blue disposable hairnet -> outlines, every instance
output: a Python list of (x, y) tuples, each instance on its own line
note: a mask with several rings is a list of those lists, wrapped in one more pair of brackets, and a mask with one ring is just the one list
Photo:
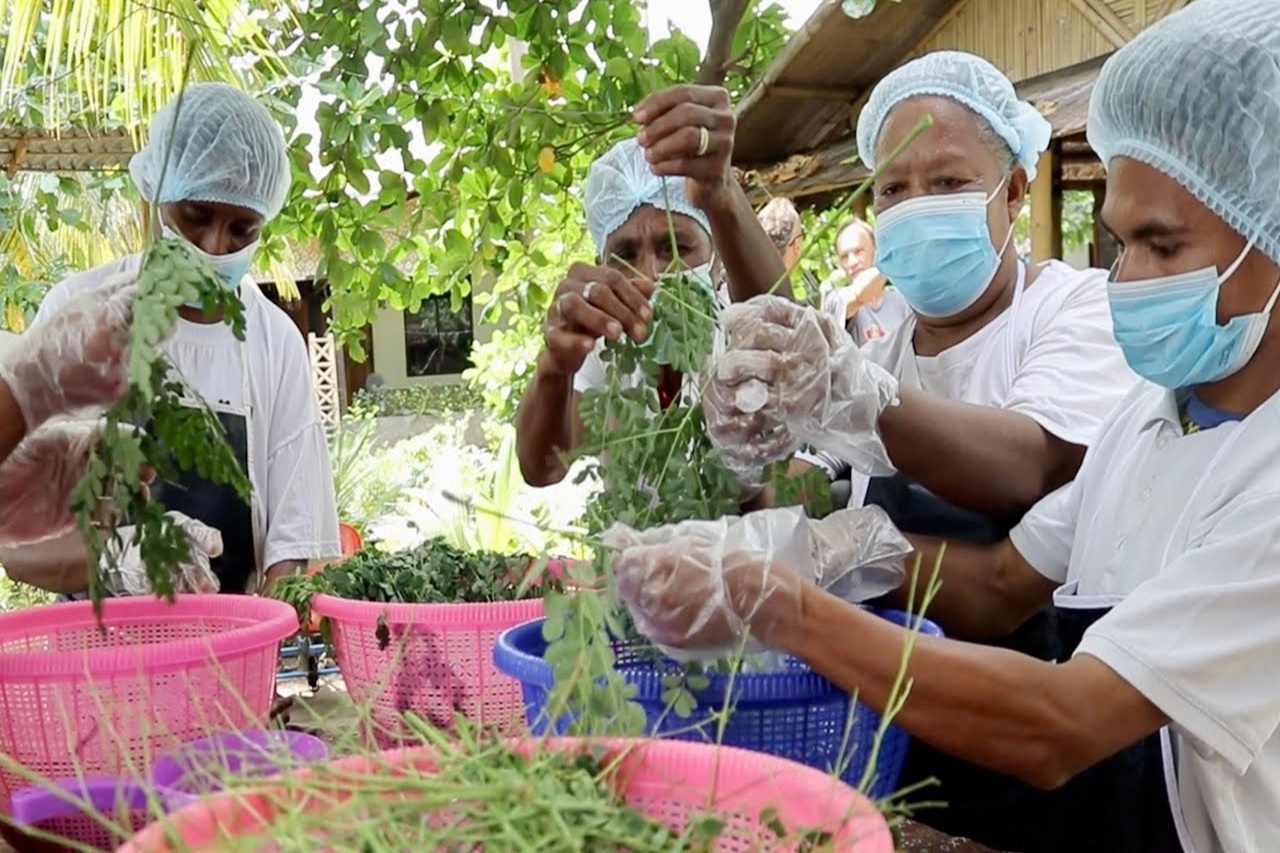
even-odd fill
[(292, 179), (282, 131), (265, 107), (233, 87), (219, 82), (193, 85), (160, 109), (152, 121), (147, 144), (130, 160), (129, 171), (144, 198), (154, 204), (191, 200), (223, 203), (254, 210), (270, 221), (281, 210)]
[(709, 221), (704, 213), (689, 201), (685, 191), (685, 178), (666, 178), (664, 198), (664, 180), (652, 172), (637, 141), (632, 138), (620, 141), (591, 165), (587, 178), (585, 196), (587, 226), (599, 255), (603, 259), (607, 238), (626, 222), (638, 207), (647, 205), (692, 217), (710, 235)]
[(1089, 142), (1105, 164), (1121, 156), (1141, 161), (1175, 180), (1272, 260), (1280, 262), (1280, 54), (1280, 3), (1255, 0), (1198, 0), (1144, 31), (1105, 63), (1091, 97), (1087, 134)]
[(1012, 152), (1015, 162), (1026, 170), (1029, 178), (1035, 177), (1039, 157), (1048, 147), (1052, 134), (1051, 125), (1031, 104), (1019, 100), (1011, 80), (991, 63), (975, 55), (956, 51), (940, 51), (930, 53), (903, 65), (884, 77), (876, 86), (858, 118), (856, 135), (859, 155), (868, 168), (876, 168), (876, 150), (883, 127), (892, 109), (905, 100), (920, 96), (943, 96), (956, 101), (983, 119)]

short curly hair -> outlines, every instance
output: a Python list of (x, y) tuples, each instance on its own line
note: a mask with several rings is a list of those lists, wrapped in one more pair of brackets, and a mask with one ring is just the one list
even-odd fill
[(759, 221), (779, 252), (783, 251), (801, 235), (802, 229), (799, 214), (793, 203), (788, 198), (778, 197), (769, 201), (759, 212)]

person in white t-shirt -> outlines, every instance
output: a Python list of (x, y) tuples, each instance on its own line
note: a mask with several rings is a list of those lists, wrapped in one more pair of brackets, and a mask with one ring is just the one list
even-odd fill
[[(522, 476), (533, 487), (559, 483), (567, 473), (566, 459), (581, 442), (582, 425), (578, 414), (582, 393), (605, 384), (605, 367), (599, 355), (606, 341), (626, 336), (643, 341), (650, 316), (649, 301), (660, 273), (681, 264), (715, 290), (719, 305), (767, 292), (777, 284), (779, 292), (790, 296), (785, 267), (730, 168), (735, 120), (727, 92), (717, 87), (678, 86), (653, 94), (638, 106), (633, 117), (641, 127), (636, 137), (619, 142), (592, 164), (585, 187), (586, 220), (597, 254), (596, 264), (574, 263), (558, 288), (545, 323), (545, 344), (517, 415), (517, 447)], [(696, 381), (664, 368), (659, 393), (663, 406), (696, 390)]]
[[(876, 269), (894, 284), (913, 312), (888, 336), (849, 345), (833, 330), (831, 351), (805, 355), (788, 349), (786, 328), (835, 325), (829, 316), (781, 301), (760, 299), (738, 309), (725, 323), (740, 354), (798, 364), (836, 359), (848, 396), (836, 404), (787, 412), (772, 404), (752, 414), (739, 410), (726, 392), (711, 397), (728, 405), (708, 407), (707, 422), (713, 439), (736, 471), (762, 465), (753, 435), (762, 419), (778, 420), (807, 449), (794, 470), (823, 467), (837, 490), (848, 479), (848, 506), (881, 506), (902, 532), (976, 543), (998, 542), (1038, 500), (1072, 479), (1105, 418), (1138, 381), (1113, 338), (1104, 270), (1077, 270), (1059, 261), (1030, 265), (1019, 259), (1012, 244), (1015, 222), (1052, 131), (1035, 107), (1019, 99), (1009, 79), (987, 61), (971, 54), (944, 51), (925, 55), (891, 72), (873, 89), (856, 127), (860, 156), (873, 169), (928, 115), (934, 124), (882, 170), (874, 185)], [(1011, 808), (1010, 781), (921, 745), (910, 755), (903, 782), (941, 779), (936, 796), (951, 806), (936, 817), (940, 828), (958, 835), (978, 836)], [(1049, 661), (1059, 649), (1053, 611), (1046, 608), (994, 643)], [(793, 388), (781, 387), (778, 374), (761, 373), (776, 398), (821, 381), (820, 371), (796, 370)]]
[[(155, 115), (147, 145), (129, 162), (130, 173), (165, 235), (187, 239), (244, 302), (245, 338), (237, 341), (229, 325), (197, 306), (182, 306), (178, 324), (163, 347), (179, 378), (213, 410), (252, 486), (252, 499), (248, 505), (227, 487), (210, 483), (191, 470), (176, 482), (155, 482), (150, 494), (181, 522), (200, 549), (209, 541), (222, 540), (208, 554), (222, 593), (256, 592), (313, 562), (341, 555), (331, 467), (303, 339), (289, 317), (267, 299), (247, 275), (263, 228), (281, 209), (290, 183), (290, 167), (282, 132), (265, 107), (225, 83), (192, 85)], [(10, 576), (46, 583), (56, 577), (59, 593), (78, 594), (86, 585), (83, 549), (73, 533), (71, 540), (0, 551), (0, 558)], [(106, 282), (136, 279), (142, 256), (135, 254), (63, 280), (46, 295), (33, 326), (33, 333), (64, 305)], [(123, 560), (138, 559), (133, 550)]]
[(836, 240), (837, 258), (848, 282), (845, 286), (833, 289), (826, 294), (821, 307), (849, 332), (855, 343), (860, 345), (891, 333), (906, 320), (912, 310), (901, 293), (889, 287), (887, 279), (875, 266), (875, 237), (873, 228), (863, 220), (855, 217), (838, 232)]
[[(1145, 379), (1120, 403), (1091, 445), (1077, 478), (1038, 503), (1004, 540), (992, 545), (946, 542), (939, 592), (929, 611), (955, 639), (917, 639), (908, 666), (911, 696), (894, 721), (922, 742), (1042, 789), (1034, 809), (1010, 810), (979, 841), (1002, 850), (1045, 851), (1255, 853), (1280, 849), (1280, 621), (1280, 311), (1280, 89), (1280, 4), (1243, 0), (1198, 0), (1145, 30), (1105, 62), (1091, 97), (1087, 138), (1108, 169), (1103, 219), (1123, 247), (1107, 288), (1116, 337), (1130, 366)], [(747, 632), (765, 645), (796, 655), (879, 711), (886, 706), (906, 637), (902, 629), (845, 603), (809, 583), (822, 567), (782, 561), (760, 549), (717, 550), (693, 531), (657, 531), (644, 537), (662, 546), (625, 550), (613, 564), (637, 623), (666, 645), (688, 648), (734, 646)], [(997, 636), (1052, 600), (1064, 653), (1055, 663), (959, 640)], [(910, 537), (928, 574), (944, 545), (938, 537)], [(835, 406), (835, 393), (782, 401), (785, 406)], [(835, 364), (804, 365), (834, 381)], [(795, 333), (822, 338), (818, 328)]]

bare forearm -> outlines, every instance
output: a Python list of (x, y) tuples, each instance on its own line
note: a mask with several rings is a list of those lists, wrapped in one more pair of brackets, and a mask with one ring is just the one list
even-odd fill
[(308, 565), (308, 561), (300, 559), (292, 559), (277, 562), (268, 567), (258, 591), (262, 595), (268, 594), (276, 582), (282, 578), (300, 574), (305, 571)]
[[(1142, 735), (1151, 721), (1144, 719), (1127, 723), (1113, 719), (1114, 710), (1083, 709), (1064, 671), (1079, 664), (1052, 665), (1008, 650), (917, 636), (906, 668), (912, 692), (895, 720), (915, 736), (945, 752), (1043, 788), (1055, 788), (1081, 770)], [(773, 631), (767, 642), (798, 657), (878, 711), (883, 711), (890, 701), (908, 636), (905, 630), (811, 587), (806, 588), (803, 619), (789, 621), (786, 628)], [(1093, 726), (1118, 725), (1120, 729), (1101, 737)], [(1090, 658), (1084, 666), (1102, 666)]]
[(546, 368), (541, 360), (523, 396), (517, 412), (517, 454), (522, 474), (528, 484), (537, 487), (551, 485), (563, 479), (567, 472), (562, 456), (573, 449), (572, 418), (571, 408), (573, 395), (572, 378)]
[(940, 399), (913, 388), (900, 388), (900, 405), (887, 408), (879, 419), (880, 434), (894, 466), (944, 500), (979, 513), (1016, 520), (1045, 494), (1074, 478), (1085, 449), (1060, 441), (1028, 416), (1004, 410)]
[(789, 275), (778, 251), (762, 227), (744, 192), (735, 181), (725, 188), (722, 201), (704, 210), (711, 224), (713, 241), (726, 271), (730, 295), (734, 302), (742, 302), (757, 296), (772, 293), (792, 299)]
[[(907, 535), (916, 552), (907, 559), (908, 581), (881, 601), (884, 605), (917, 613), (936, 571), (940, 584), (936, 595), (929, 604), (929, 618), (941, 625), (949, 636), (969, 640), (993, 639), (1008, 636), (1050, 600), (1056, 584), (1042, 576), (1026, 565), (1008, 539), (994, 545), (948, 542), (933, 538)], [(915, 598), (911, 599), (913, 575)]]
[(82, 538), (75, 530), (58, 537), (35, 544), (0, 547), (0, 563), (9, 577), (49, 592), (60, 594), (70, 594), (83, 592), (88, 589), (89, 566), (87, 553)]

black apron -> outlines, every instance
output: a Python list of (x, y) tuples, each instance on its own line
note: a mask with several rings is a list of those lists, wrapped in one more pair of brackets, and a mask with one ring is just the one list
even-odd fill
[[(162, 504), (166, 510), (180, 512), (220, 531), (223, 543), (223, 554), (211, 561), (211, 568), (219, 580), (221, 593), (243, 594), (257, 571), (252, 505), (242, 499), (230, 485), (210, 483), (194, 471), (183, 471), (175, 482), (157, 482), (151, 486), (151, 499)], [(242, 471), (249, 475), (249, 424), (247, 415), (221, 411), (214, 412), (223, 427), (226, 438)]]
[[(1014, 778), (959, 759), (919, 741), (912, 740), (899, 784), (901, 788), (934, 779), (938, 782), (919, 792), (920, 799), (946, 803), (946, 807), (919, 812), (918, 819), (949, 835), (968, 837), (999, 849), (1020, 850), (1003, 831), (1010, 815), (1041, 812), (1049, 804), (1045, 794)], [(901, 532), (975, 544), (992, 544), (1005, 538), (1013, 523), (987, 517), (944, 501), (900, 473), (891, 477), (870, 478), (864, 504), (881, 506)], [(1061, 659), (1054, 609), (1046, 608), (1030, 618), (1010, 636), (986, 643), (1051, 661)]]
[[(1182, 849), (1172, 808), (1170, 787), (1165, 775), (1164, 742), (1167, 738), (1171, 754), (1174, 744), (1166, 729), (1153, 734), (1077, 775), (1060, 789), (1046, 794), (1050, 804), (1045, 821), (1037, 824), (1016, 815), (1008, 816), (1009, 830), (1031, 841), (1021, 848), (1026, 853), (1073, 853), (1086, 850), (1098, 853), (1175, 853)], [(1059, 638), (1066, 659), (1074, 652), (1087, 629), (1109, 612), (1109, 608), (1087, 609), (1060, 607), (1055, 607)], [(1177, 767), (1172, 759), (1167, 766)]]
[[(211, 561), (211, 568), (219, 580), (221, 593), (244, 594), (251, 578), (257, 575), (256, 539), (252, 506), (244, 501), (231, 486), (209, 482), (193, 470), (181, 472), (174, 481), (157, 481), (150, 486), (151, 499), (170, 511), (180, 512), (220, 531), (223, 543), (223, 554)], [(242, 402), (239, 409), (223, 404), (210, 404), (210, 408), (221, 424), (227, 441), (241, 470), (252, 480), (251, 422), (252, 411), (246, 349), (242, 346), (241, 394)], [(60, 596), (58, 600), (82, 600), (88, 597), (87, 592), (66, 596)]]
[[(1024, 853), (1161, 853), (1180, 850), (1165, 781), (1161, 737), (1159, 732), (1078, 775), (1060, 790), (1040, 791), (1015, 778), (986, 769), (941, 752), (920, 741), (912, 741), (900, 783), (901, 787), (934, 778), (941, 784), (920, 791), (918, 798), (948, 804), (943, 808), (919, 812), (918, 819), (941, 832), (970, 839), (996, 849)], [(947, 503), (900, 474), (889, 478), (871, 478), (865, 503), (881, 506), (904, 532), (980, 544), (990, 544), (1005, 538), (1011, 525)], [(1049, 661), (1069, 659), (1087, 628), (1105, 614), (1107, 610), (1079, 610), (1060, 607), (1046, 607), (1007, 638), (989, 643)]]

